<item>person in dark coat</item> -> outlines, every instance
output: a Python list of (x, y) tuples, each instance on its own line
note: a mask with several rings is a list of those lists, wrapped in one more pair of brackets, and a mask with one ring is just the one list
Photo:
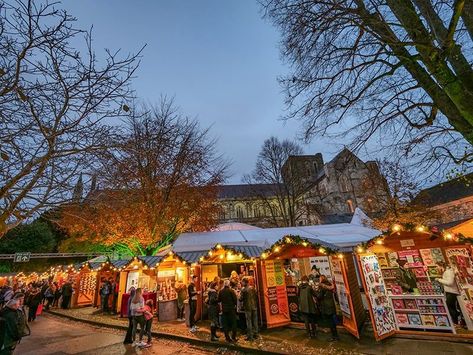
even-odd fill
[(39, 306), (42, 302), (43, 298), (43, 296), (40, 289), (35, 287), (31, 292), (28, 297), (26, 301), (26, 305), (28, 306), (28, 322), (33, 322), (36, 318), (36, 314)]
[(319, 298), (321, 312), (324, 317), (328, 319), (332, 336), (331, 341), (335, 341), (339, 340), (339, 338), (336, 326), (336, 309), (334, 297), (334, 285), (327, 279), (325, 275), (321, 275), (320, 280), (318, 295), (318, 300)]
[(309, 279), (306, 275), (301, 278), (301, 283), (298, 290), (299, 298), (299, 310), (303, 317), (307, 334), (307, 336), (312, 337), (316, 337), (316, 328), (317, 316), (319, 312), (316, 301), (317, 294), (316, 293), (309, 283)]
[[(218, 300), (222, 306), (222, 318), (226, 342), (236, 342), (237, 340), (236, 336), (237, 330), (237, 315), (236, 310), (237, 302), (237, 298), (236, 294), (234, 290), (230, 288), (230, 280), (225, 280), (223, 289), (219, 292), (218, 296)], [(231, 337), (229, 336), (230, 330), (232, 335)]]
[(198, 279), (196, 275), (193, 275), (190, 283), (188, 286), (189, 308), (189, 322), (190, 332), (195, 333), (198, 329), (197, 325), (196, 327), (196, 322), (195, 317), (197, 309), (197, 301), (198, 295), (200, 292), (196, 290), (196, 285), (194, 284), (198, 281), (196, 280)]
[(62, 295), (61, 309), (68, 309), (69, 307), (73, 291), (72, 286), (70, 282), (66, 282), (62, 287), (61, 293)]
[[(22, 306), (24, 298), (24, 294), (17, 292), (11, 300), (7, 302), (4, 308), (0, 312), (0, 316), (3, 320), (2, 327), (4, 327), (4, 333), (3, 344), (0, 350), (0, 354), (9, 355), (13, 353), (17, 345), (23, 336), (29, 335), (30, 331), (26, 322), (25, 315), (22, 309)], [(40, 292), (37, 293), (41, 296)]]
[(249, 284), (249, 280), (246, 276), (242, 280), (243, 289), (241, 289), (240, 298), (245, 315), (246, 322), (247, 336), (247, 340), (252, 341), (253, 339), (258, 337), (258, 317), (257, 312), (258, 298), (257, 293), (254, 287)]
[(208, 316), (211, 323), (210, 325), (211, 335), (211, 341), (218, 341), (217, 328), (218, 327), (219, 309), (218, 294), (216, 289), (217, 285), (216, 282), (212, 282), (208, 289), (207, 301), (206, 302), (208, 306)]
[(125, 337), (124, 344), (132, 344), (133, 342), (132, 336), (133, 324), (133, 317), (131, 314), (131, 301), (133, 298), (135, 294), (135, 288), (131, 287), (129, 291), (130, 296), (128, 300), (127, 316), (129, 321), (129, 326), (128, 324), (127, 332)]

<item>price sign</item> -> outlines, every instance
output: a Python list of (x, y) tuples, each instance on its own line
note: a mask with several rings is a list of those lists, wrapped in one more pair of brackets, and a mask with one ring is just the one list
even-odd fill
[(15, 253), (14, 256), (14, 262), (29, 262), (31, 254), (30, 252), (23, 252), (21, 253)]

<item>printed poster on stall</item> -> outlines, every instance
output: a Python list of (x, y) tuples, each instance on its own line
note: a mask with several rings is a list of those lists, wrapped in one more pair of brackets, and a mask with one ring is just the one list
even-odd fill
[(299, 313), (299, 302), (298, 291), (297, 286), (286, 286), (287, 296), (288, 301), (289, 305), (289, 309), (291, 321), (295, 322), (299, 322), (303, 321), (300, 314)]
[(335, 258), (331, 258), (332, 271), (340, 308), (341, 310), (347, 318), (351, 318), (351, 313), (349, 297), (346, 288), (342, 270), (343, 266), (341, 260)]
[(313, 257), (309, 258), (310, 262), (310, 267), (314, 266), (315, 265), (319, 271), (321, 275), (325, 275), (329, 281), (332, 281), (332, 277), (330, 269), (330, 264), (328, 256), (320, 256), (316, 257)]
[(276, 285), (275, 272), (274, 261), (270, 260), (269, 260), (265, 261), (266, 276), (267, 284), (268, 287), (275, 287)]
[(281, 286), (285, 284), (284, 280), (285, 274), (282, 262), (279, 260), (275, 260), (274, 263), (274, 271), (275, 285), (277, 286)]
[(271, 315), (275, 315), (279, 314), (278, 296), (277, 293), (276, 287), (268, 287), (268, 295), (269, 307)]
[(422, 260), (421, 258), (418, 250), (402, 250), (404, 251), (399, 251), (398, 254), (400, 260), (406, 260), (407, 262), (406, 266), (408, 267), (412, 267), (423, 266)]
[(394, 317), (394, 313), (386, 293), (385, 284), (381, 272), (377, 257), (374, 255), (365, 255), (360, 257), (360, 262), (366, 286), (366, 293), (370, 301), (371, 312), (374, 320), (374, 324), (378, 337), (380, 337), (396, 330), (396, 325)]

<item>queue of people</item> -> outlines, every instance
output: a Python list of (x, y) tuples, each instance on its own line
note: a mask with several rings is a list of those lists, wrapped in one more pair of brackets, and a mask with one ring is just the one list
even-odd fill
[(308, 337), (313, 338), (317, 337), (317, 325), (320, 321), (324, 321), (328, 322), (330, 329), (332, 335), (330, 341), (335, 341), (339, 340), (338, 332), (336, 327), (337, 323), (335, 299), (334, 300), (335, 286), (329, 281), (325, 275), (320, 275), (315, 267), (313, 268), (310, 276), (302, 276), (298, 291), (299, 297), (299, 310), (304, 320), (306, 332)]

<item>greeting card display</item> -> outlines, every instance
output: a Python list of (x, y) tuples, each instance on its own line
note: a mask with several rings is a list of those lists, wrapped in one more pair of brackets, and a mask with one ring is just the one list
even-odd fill
[(369, 298), (371, 308), (374, 320), (374, 324), (378, 337), (396, 330), (396, 323), (394, 317), (394, 312), (386, 293), (386, 289), (380, 266), (376, 255), (365, 255), (360, 257), (360, 263), (366, 285), (366, 292)]
[(394, 309), (404, 309), (405, 307), (404, 301), (401, 299), (393, 299), (392, 302)]
[(449, 321), (447, 316), (441, 315), (435, 315), (434, 317), (436, 325), (436, 326), (441, 327), (448, 327), (449, 325)]
[(422, 323), (427, 326), (436, 326), (435, 320), (433, 315), (421, 315)]
[(420, 326), (422, 325), (422, 323), (420, 315), (415, 313), (409, 313), (408, 316), (409, 322), (411, 325)]
[(398, 252), (399, 258), (401, 260), (406, 260), (407, 262), (406, 267), (412, 267), (423, 266), (422, 260), (421, 258), (418, 250), (404, 250)]
[(409, 320), (407, 314), (403, 313), (396, 313), (396, 318), (397, 322), (400, 327), (404, 325), (409, 325)]

